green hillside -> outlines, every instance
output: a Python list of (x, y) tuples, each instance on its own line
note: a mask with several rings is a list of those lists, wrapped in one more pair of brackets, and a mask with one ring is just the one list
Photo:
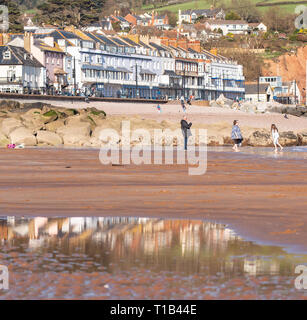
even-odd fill
[[(194, 9), (207, 9), (211, 7), (212, 1), (203, 0), (199, 0), (191, 1), (187, 0), (186, 2), (179, 4), (168, 5), (161, 7), (155, 9), (157, 11), (162, 11), (166, 10), (178, 13), (179, 9), (183, 10)], [(296, 3), (299, 1), (279, 0), (253, 0), (254, 3), (259, 5), (258, 8), (262, 12), (267, 10), (273, 6), (261, 6), (262, 3), (274, 3), (283, 10), (289, 13), (294, 13), (295, 7), (301, 4)], [(145, 10), (150, 10), (154, 9), (153, 5), (147, 5), (142, 7), (142, 10), (147, 11)], [(218, 2), (219, 4), (222, 3), (229, 6), (230, 0), (225, 0), (222, 2)], [(285, 4), (280, 4), (280, 2), (285, 2)], [(293, 4), (289, 4), (289, 2), (293, 2)], [(305, 2), (307, 6), (307, 0)]]

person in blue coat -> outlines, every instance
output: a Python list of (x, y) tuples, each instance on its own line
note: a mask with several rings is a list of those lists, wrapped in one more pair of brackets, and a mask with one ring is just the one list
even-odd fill
[(241, 146), (242, 140), (243, 142), (243, 138), (241, 132), (241, 131), (238, 124), (238, 120), (234, 120), (232, 128), (231, 137), (231, 138), (234, 142), (234, 144), (233, 148), (235, 151), (239, 151), (238, 146)]

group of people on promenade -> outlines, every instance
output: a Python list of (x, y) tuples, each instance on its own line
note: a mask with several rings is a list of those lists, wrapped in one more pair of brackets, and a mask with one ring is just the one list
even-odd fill
[[(238, 152), (239, 150), (240, 145), (241, 147), (243, 141), (243, 137), (239, 126), (239, 121), (234, 119), (231, 134), (231, 139), (232, 139), (234, 143), (233, 147), (232, 147), (234, 151)], [(181, 121), (181, 127), (184, 137), (184, 149), (187, 150), (188, 136), (188, 130), (192, 127), (192, 122), (188, 123), (186, 114)], [(279, 134), (277, 126), (273, 123), (271, 126), (271, 133), (275, 152), (277, 152), (279, 147), (281, 151), (284, 148), (280, 145), (279, 140)]]

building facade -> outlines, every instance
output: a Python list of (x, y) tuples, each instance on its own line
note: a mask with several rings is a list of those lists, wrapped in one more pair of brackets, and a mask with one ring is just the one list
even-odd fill
[[(214, 50), (208, 51), (201, 48), (200, 41), (195, 39), (190, 39), (180, 36), (176, 38), (176, 33), (168, 33), (161, 37), (153, 37), (130, 34), (126, 35), (108, 35), (101, 32), (93, 32), (69, 27), (64, 30), (54, 30), (48, 33), (36, 33), (31, 36), (25, 35), (24, 47), (32, 54), (36, 56), (38, 61), (45, 67), (44, 87), (48, 90), (50, 84), (54, 85), (55, 91), (62, 94), (87, 95), (102, 97), (122, 97), (133, 98), (138, 97), (147, 99), (156, 98), (176, 99), (183, 95), (187, 98), (192, 95), (197, 99), (212, 100), (216, 99), (223, 93), (225, 97), (232, 99), (244, 98), (244, 82), (243, 67), (235, 62), (220, 55)], [(17, 39), (18, 44), (21, 39)]]
[(0, 47), (0, 71), (1, 75), (0, 80), (0, 91), (10, 93), (44, 93), (46, 75), (44, 66), (28, 52), (24, 48), (7, 45)]
[(250, 31), (249, 25), (246, 21), (242, 20), (209, 20), (205, 22), (206, 27), (210, 30), (213, 31), (217, 31), (221, 30), (221, 31), (223, 35), (232, 34), (246, 34)]
[(295, 80), (291, 81), (283, 82), (281, 76), (262, 76), (264, 77), (259, 77), (259, 82), (261, 83), (268, 84), (272, 87), (273, 93), (273, 99), (278, 102), (280, 103), (287, 104), (300, 104), (302, 101), (302, 96), (300, 90), (296, 81)]
[(225, 13), (223, 9), (204, 9), (200, 10), (196, 9), (192, 9), (188, 10), (183, 10), (185, 11), (179, 10), (178, 13), (178, 23), (179, 25), (183, 23), (195, 23), (196, 20), (201, 17), (209, 19), (225, 19)]

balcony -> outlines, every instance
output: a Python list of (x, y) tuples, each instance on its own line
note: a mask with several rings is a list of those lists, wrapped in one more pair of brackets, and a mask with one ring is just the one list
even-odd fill
[(15, 84), (22, 85), (23, 83), (23, 79), (20, 77), (0, 77), (0, 84)]

